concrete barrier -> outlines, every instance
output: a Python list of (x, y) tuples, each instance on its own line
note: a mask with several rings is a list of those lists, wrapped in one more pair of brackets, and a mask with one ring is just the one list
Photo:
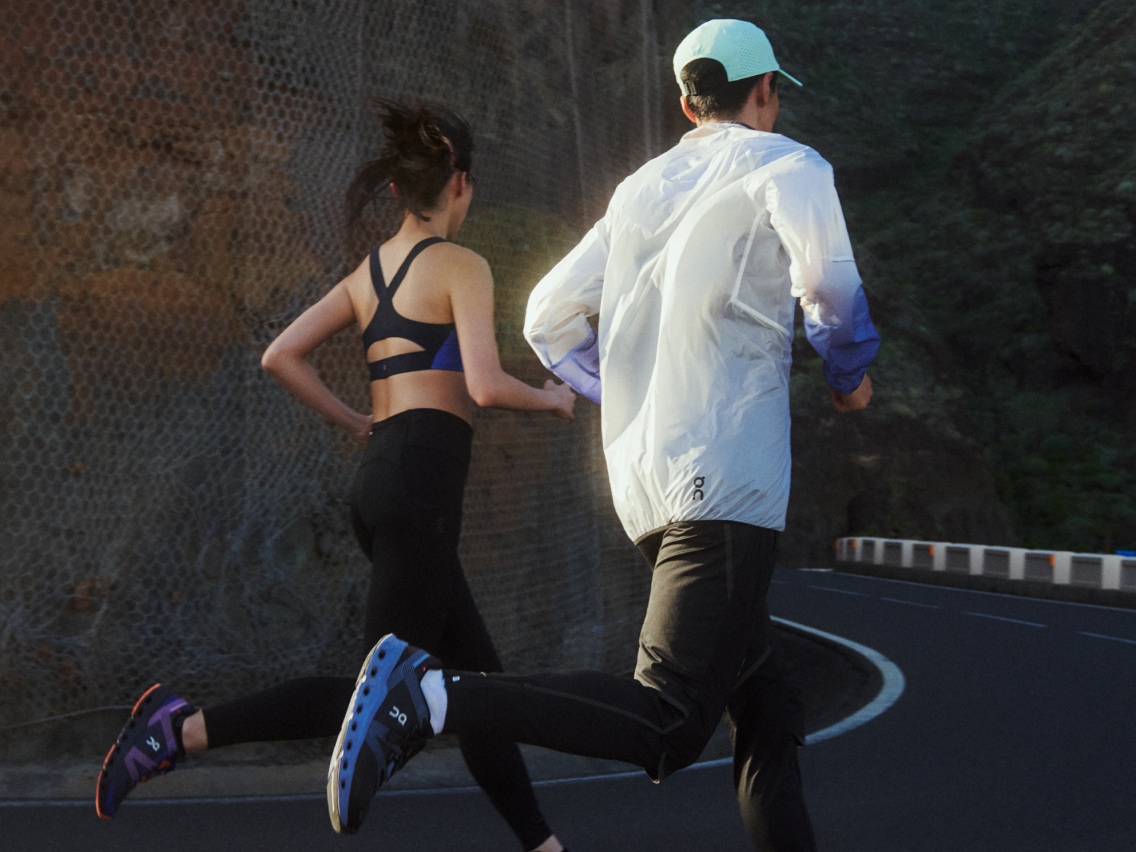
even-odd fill
[(1004, 547), (950, 542), (869, 537), (844, 537), (834, 541), (834, 554), (838, 567), (904, 579), (936, 581), (944, 584), (967, 585), (994, 590), (1036, 594), (1045, 588), (1070, 592), (1046, 596), (1086, 599), (1086, 593), (1102, 593), (1107, 602), (1136, 607), (1136, 556), (1128, 553), (1102, 554)]

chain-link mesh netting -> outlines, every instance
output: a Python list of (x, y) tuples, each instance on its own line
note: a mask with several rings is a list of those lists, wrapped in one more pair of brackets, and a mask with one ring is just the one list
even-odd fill
[[(346, 273), (395, 224), (392, 215), (351, 239), (344, 230), (342, 199), (355, 167), (376, 151), (377, 132), (368, 97), (442, 100), (470, 118), (476, 133), (477, 201), (460, 240), (489, 258), (497, 280), (499, 335), (507, 368), (534, 384), (544, 376), (518, 334), (527, 291), (599, 211), (617, 180), (662, 146), (660, 90), (668, 66), (658, 30), (664, 4), (647, 0), (244, 0), (34, 0), (7, 0), (0, 47), (0, 424), (0, 607), (0, 727), (127, 701), (157, 678), (206, 703), (297, 674), (354, 672), (359, 654), (367, 567), (350, 534), (345, 496), (359, 448), (294, 401), (258, 369), (262, 349), (284, 325)], [(463, 562), (506, 666), (514, 670), (566, 665), (629, 669), (648, 578), (611, 513), (594, 406), (582, 402), (573, 425), (539, 415), (484, 412), (479, 416), (464, 528)], [(345, 333), (316, 354), (315, 363), (336, 392), (362, 411), (367, 406), (366, 371), (356, 333)]]

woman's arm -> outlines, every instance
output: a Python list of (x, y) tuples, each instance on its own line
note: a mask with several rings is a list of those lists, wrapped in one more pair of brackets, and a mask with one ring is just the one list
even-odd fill
[(365, 441), (369, 433), (372, 417), (357, 412), (337, 398), (322, 380), (307, 358), (311, 352), (330, 337), (356, 321), (344, 279), (318, 302), (306, 310), (283, 331), (269, 346), (262, 357), (261, 367), (301, 402), (343, 428), (355, 438)]
[(501, 366), (495, 335), (493, 312), (493, 283), (488, 264), (474, 252), (463, 252), (453, 280), (457, 283), (452, 289), (450, 297), (468, 391), (477, 406), (527, 411), (548, 411), (566, 420), (572, 420), (575, 395), (569, 387), (549, 380), (542, 389), (530, 386), (505, 372)]

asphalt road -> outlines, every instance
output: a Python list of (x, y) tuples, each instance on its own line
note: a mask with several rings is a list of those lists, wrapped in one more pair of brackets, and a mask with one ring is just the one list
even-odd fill
[(834, 573), (780, 572), (770, 602), (778, 616), (808, 624), (877, 649), (902, 669), (906, 684), (902, 697), (886, 713), (867, 725), (804, 750), (802, 760), (810, 804), (822, 849), (844, 852), (1127, 852), (1136, 848), (1136, 725), (1131, 721), (1136, 698), (1136, 611), (990, 594)]
[[(893, 677), (877, 717), (812, 744), (802, 752), (803, 771), (820, 847), (828, 852), (1121, 852), (1136, 849), (1136, 726), (1128, 720), (1136, 698), (1136, 612), (988, 594), (825, 572), (781, 571), (776, 577), (770, 604), (778, 617), (864, 645), (896, 664), (901, 689)], [(0, 849), (9, 850), (263, 850), (509, 850), (514, 842), (476, 790), (382, 792), (360, 834), (348, 839), (331, 834), (321, 796), (263, 800), (154, 800), (133, 802), (111, 824), (96, 820), (89, 803), (0, 803)], [(728, 765), (716, 762), (690, 768), (655, 786), (639, 772), (538, 785), (538, 794), (550, 822), (573, 850), (741, 851), (748, 848), (733, 801)]]

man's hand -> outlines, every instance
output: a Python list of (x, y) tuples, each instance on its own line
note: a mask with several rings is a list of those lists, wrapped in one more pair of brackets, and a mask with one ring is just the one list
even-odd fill
[(860, 384), (854, 391), (847, 393), (841, 393), (830, 388), (830, 396), (834, 407), (840, 412), (849, 412), (862, 410), (867, 407), (872, 396), (872, 383), (866, 372)]

